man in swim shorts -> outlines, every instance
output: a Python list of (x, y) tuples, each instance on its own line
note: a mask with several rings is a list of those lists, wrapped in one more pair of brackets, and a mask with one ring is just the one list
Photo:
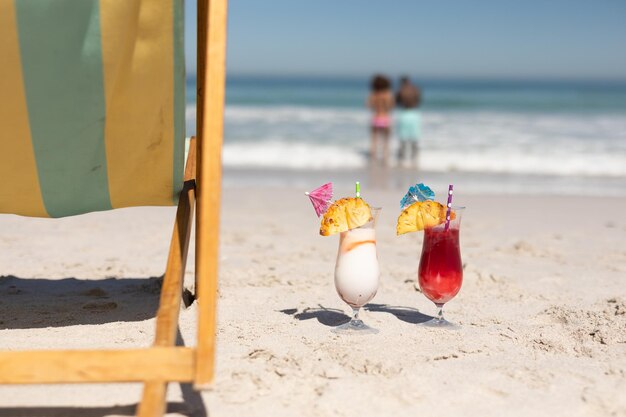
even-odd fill
[(400, 80), (400, 85), (396, 95), (396, 103), (400, 109), (398, 113), (396, 130), (400, 143), (398, 154), (398, 163), (402, 165), (408, 153), (410, 146), (411, 153), (409, 161), (412, 167), (416, 167), (418, 154), (418, 143), (421, 133), (421, 115), (418, 109), (421, 103), (421, 92), (419, 88), (411, 83), (408, 77), (402, 77)]

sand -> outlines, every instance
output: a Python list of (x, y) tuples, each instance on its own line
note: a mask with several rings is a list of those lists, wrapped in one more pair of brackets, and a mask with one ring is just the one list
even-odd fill
[[(169, 416), (402, 416), (427, 415), (448, 416), (521, 415), (614, 416), (626, 414), (626, 198), (599, 198), (457, 195), (454, 201), (467, 206), (461, 232), (464, 278), (462, 292), (445, 307), (446, 317), (462, 326), (457, 332), (417, 327), (436, 312), (433, 304), (414, 288), (422, 236), (418, 233), (395, 237), (395, 224), (401, 192), (373, 191), (363, 193), (370, 203), (384, 207), (377, 229), (382, 278), (378, 294), (360, 314), (366, 323), (381, 330), (378, 335), (348, 336), (331, 333), (330, 328), (347, 320), (348, 308), (338, 297), (332, 284), (338, 237), (319, 237), (317, 220), (301, 189), (224, 189), (221, 247), (217, 375), (213, 390), (197, 395), (189, 386), (169, 385)], [(154, 315), (174, 213), (173, 208), (134, 208), (51, 221), (0, 215), (0, 349), (126, 347), (149, 346), (154, 333)], [(139, 384), (92, 385), (0, 386), (0, 416), (102, 416), (131, 414), (142, 390)], [(196, 304), (181, 311), (181, 343), (195, 344)], [(193, 257), (188, 265), (186, 286), (192, 287)]]

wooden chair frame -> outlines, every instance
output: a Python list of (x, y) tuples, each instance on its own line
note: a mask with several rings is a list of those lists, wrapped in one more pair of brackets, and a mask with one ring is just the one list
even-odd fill
[[(144, 382), (143, 396), (136, 415), (143, 417), (163, 416), (168, 382), (193, 383), (197, 390), (208, 388), (214, 376), (217, 287), (219, 220), (221, 195), (221, 157), (223, 126), (227, 0), (197, 0), (198, 9), (197, 60), (197, 138), (192, 138), (185, 169), (184, 188), (180, 195), (156, 320), (156, 337), (152, 347), (143, 349), (111, 350), (7, 351), (0, 352), (0, 384), (28, 384), (110, 382)], [(175, 346), (186, 262), (194, 212), (195, 208), (196, 213), (196, 257), (195, 274), (198, 311), (197, 347)]]

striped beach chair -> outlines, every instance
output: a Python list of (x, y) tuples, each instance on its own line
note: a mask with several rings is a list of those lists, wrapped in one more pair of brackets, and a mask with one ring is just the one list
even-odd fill
[[(82, 383), (91, 382), (144, 382), (144, 394), (137, 413), (141, 416), (161, 416), (164, 411), (167, 382), (191, 382), (198, 389), (206, 388), (213, 379), (222, 139), (227, 0), (198, 0), (197, 139), (192, 138), (187, 162), (184, 167), (185, 81), (183, 30), (183, 0), (0, 0), (0, 213), (55, 218), (131, 206), (178, 205), (156, 321), (156, 339), (152, 347), (126, 350), (0, 351), (0, 384)], [(198, 340), (197, 347), (178, 347), (175, 342), (185, 266), (194, 213), (196, 217), (196, 297), (199, 303)]]

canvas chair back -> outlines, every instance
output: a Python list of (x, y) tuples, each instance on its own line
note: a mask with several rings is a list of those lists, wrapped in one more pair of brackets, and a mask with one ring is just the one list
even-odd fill
[(129, 206), (175, 204), (183, 182), (185, 102), (185, 83), (182, 0), (0, 0), (0, 212), (42, 217), (60, 217)]

